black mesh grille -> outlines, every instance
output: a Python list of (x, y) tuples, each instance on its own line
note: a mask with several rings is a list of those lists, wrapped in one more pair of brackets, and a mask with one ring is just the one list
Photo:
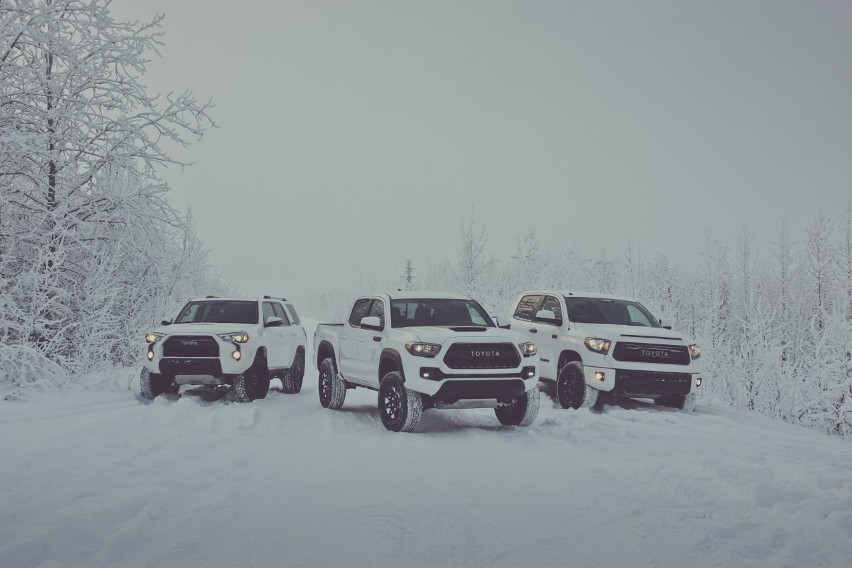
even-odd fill
[(614, 392), (628, 394), (644, 394), (651, 395), (674, 394), (688, 394), (691, 386), (691, 375), (686, 373), (669, 373), (650, 371), (635, 371), (617, 370), (616, 375)]
[(450, 347), (444, 357), (445, 364), (452, 369), (493, 369), (516, 368), (520, 363), (520, 355), (516, 347), (510, 343), (457, 343)]
[(223, 375), (219, 359), (202, 359), (180, 358), (172, 358), (160, 360), (160, 373), (168, 375), (210, 375), (216, 377)]
[(167, 338), (163, 345), (163, 357), (219, 357), (219, 347), (217, 342), (211, 336), (175, 336)]
[(654, 344), (632, 343), (620, 342), (617, 343), (613, 352), (613, 358), (619, 361), (684, 365), (690, 364), (690, 358), (687, 346), (678, 346)]

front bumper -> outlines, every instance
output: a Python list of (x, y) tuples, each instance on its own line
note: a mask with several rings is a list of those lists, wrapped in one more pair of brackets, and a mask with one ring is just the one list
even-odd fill
[(635, 398), (653, 398), (665, 395), (683, 395), (696, 392), (700, 387), (702, 374), (698, 372), (684, 372), (684, 370), (632, 369), (584, 366), (585, 382), (590, 386), (598, 390)]
[[(235, 360), (231, 354), (238, 348), (232, 343), (221, 341), (217, 336), (215, 338), (219, 346), (219, 357), (165, 357), (163, 351), (164, 340), (146, 346), (143, 356), (144, 366), (152, 373), (174, 376), (179, 384), (223, 384), (227, 382), (227, 376), (243, 373), (250, 367), (254, 360), (256, 348), (245, 345), (239, 346), (241, 356), (239, 360)], [(153, 359), (148, 359), (148, 353), (153, 353)]]
[(412, 366), (405, 369), (405, 379), (406, 387), (431, 397), (437, 401), (448, 403), (454, 403), (460, 400), (497, 399), (517, 397), (537, 387), (538, 379), (538, 369), (535, 361), (524, 359), (520, 368), (488, 370), (484, 369), (466, 370), (449, 369), (442, 366), (430, 366), (431, 360), (426, 365)]

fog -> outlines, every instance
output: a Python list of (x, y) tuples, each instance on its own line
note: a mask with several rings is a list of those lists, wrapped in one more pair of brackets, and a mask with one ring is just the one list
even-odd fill
[(461, 226), (473, 206), (477, 221), (489, 231), (491, 252), (514, 250), (516, 238), (534, 224), (543, 243), (572, 243), (580, 252), (621, 254), (628, 240), (646, 254), (661, 252), (688, 263), (709, 232), (726, 239), (747, 225), (761, 245), (771, 240), (784, 212), (799, 231), (820, 208), (829, 211), (850, 199), (852, 174), (852, 2), (430, 2), (214, 1), (116, 0), (112, 10), (119, 19), (146, 19), (161, 11), (166, 14), (163, 57), (151, 61), (145, 82), (155, 91), (193, 89), (200, 98), (213, 98), (218, 127), (187, 149), (175, 149), (175, 156), (194, 165), (165, 171), (176, 207), (190, 208), (213, 261), (242, 293), (295, 295), (361, 283), (401, 272), (406, 257), (419, 267), (454, 256)]

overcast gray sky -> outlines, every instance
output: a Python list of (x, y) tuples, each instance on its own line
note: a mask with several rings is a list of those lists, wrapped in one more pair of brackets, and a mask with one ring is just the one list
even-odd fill
[(523, 1), (323, 1), (115, 0), (113, 13), (123, 19), (148, 18), (158, 11), (166, 14), (164, 56), (151, 62), (146, 82), (154, 92), (192, 88), (200, 98), (213, 98), (218, 128), (177, 157), (196, 163), (190, 169), (166, 172), (176, 207), (192, 207), (200, 236), (211, 250), (211, 258), (246, 294), (298, 294), (357, 284), (358, 272), (388, 274), (410, 256), (417, 266), (455, 255), (461, 225), (473, 203), (478, 221), (490, 231), (492, 250), (499, 255), (534, 223), (543, 243), (570, 243), (590, 256), (603, 248), (621, 256), (628, 238), (647, 255), (659, 251), (682, 261), (703, 244), (707, 229), (724, 238), (747, 225), (765, 244), (785, 211), (800, 232), (821, 207), (830, 213), (852, 197), (852, 1), (569, 2)]

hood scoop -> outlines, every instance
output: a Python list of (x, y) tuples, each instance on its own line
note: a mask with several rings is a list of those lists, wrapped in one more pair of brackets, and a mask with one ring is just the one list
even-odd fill
[(483, 332), (487, 331), (487, 327), (450, 327), (450, 329), (456, 332)]

